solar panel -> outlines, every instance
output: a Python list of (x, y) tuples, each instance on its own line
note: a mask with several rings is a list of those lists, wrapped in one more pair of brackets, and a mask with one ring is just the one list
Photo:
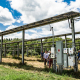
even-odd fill
[(71, 11), (72, 12), (69, 12), (62, 14), (49, 18), (35, 22), (25, 25), (21, 26), (16, 28), (16, 31), (15, 28), (1, 32), (0, 31), (0, 36), (10, 34), (16, 32), (24, 30), (22, 29), (26, 30), (32, 28), (38, 27), (43, 25), (47, 25), (48, 24), (57, 22), (65, 20), (69, 18), (72, 18), (80, 16), (80, 13)]

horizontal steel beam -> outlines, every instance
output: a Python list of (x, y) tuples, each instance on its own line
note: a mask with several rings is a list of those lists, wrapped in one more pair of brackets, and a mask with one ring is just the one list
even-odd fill
[(72, 12), (69, 12), (62, 14), (49, 18), (35, 22), (25, 25), (15, 28), (1, 32), (0, 31), (0, 36), (9, 34), (17, 32), (24, 30), (25, 30), (38, 27), (41, 26), (49, 24), (54, 23), (65, 20), (71, 18), (77, 17), (80, 16), (80, 13), (71, 11)]

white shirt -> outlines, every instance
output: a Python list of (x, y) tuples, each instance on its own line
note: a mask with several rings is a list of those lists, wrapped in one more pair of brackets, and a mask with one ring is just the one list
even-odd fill
[(48, 58), (50, 53), (47, 53), (46, 57)]
[(49, 52), (48, 55), (50, 54)]
[(44, 59), (47, 59), (47, 53), (44, 53)]

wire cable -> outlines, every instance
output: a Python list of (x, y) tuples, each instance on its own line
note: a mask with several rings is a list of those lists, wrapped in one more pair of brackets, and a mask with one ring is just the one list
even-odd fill
[(71, 19), (70, 22), (68, 17), (69, 28), (72, 29), (70, 26)]

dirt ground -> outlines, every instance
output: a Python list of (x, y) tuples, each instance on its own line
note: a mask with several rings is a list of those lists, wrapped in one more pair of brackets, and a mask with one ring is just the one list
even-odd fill
[[(37, 58), (33, 56), (34, 57), (24, 57), (24, 63), (26, 63), (28, 65), (32, 65), (34, 67), (40, 68), (44, 68), (44, 63), (43, 61), (42, 63), (40, 58)], [(21, 57), (20, 55), (20, 59), (14, 59), (10, 57), (8, 58), (2, 58), (2, 62), (9, 63), (17, 63), (17, 64), (21, 62)]]
[(78, 63), (78, 68), (80, 71), (80, 60)]
[[(43, 61), (42, 63), (40, 58), (37, 58), (33, 56), (34, 57), (24, 57), (24, 63), (27, 63), (25, 64), (30, 65), (36, 68), (44, 68), (44, 63)], [(21, 56), (20, 59), (14, 59), (10, 57), (6, 58), (2, 58), (2, 62), (9, 63), (16, 63), (17, 64), (21, 62)], [(80, 62), (79, 60), (78, 68), (80, 71)]]

